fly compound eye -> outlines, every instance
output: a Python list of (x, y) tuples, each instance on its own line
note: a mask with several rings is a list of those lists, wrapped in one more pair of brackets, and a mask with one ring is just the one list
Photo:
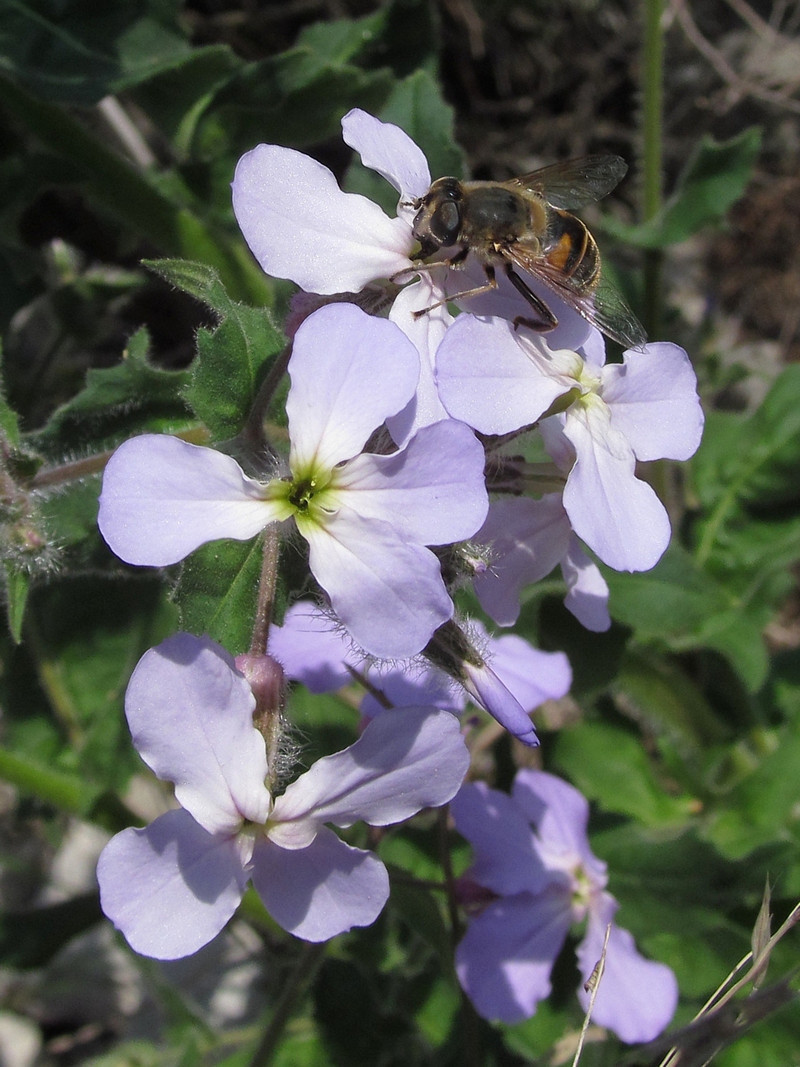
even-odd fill
[(457, 242), (461, 226), (461, 209), (458, 203), (449, 199), (438, 205), (431, 217), (430, 228), (432, 236), (443, 246), (451, 245)]

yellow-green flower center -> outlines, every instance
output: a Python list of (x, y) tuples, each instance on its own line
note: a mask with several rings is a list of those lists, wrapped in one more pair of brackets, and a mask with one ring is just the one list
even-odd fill
[(298, 523), (307, 522), (321, 522), (339, 506), (334, 497), (334, 471), (310, 467), (303, 470), (293, 472), (292, 478), (272, 481), (267, 488), (269, 499), (275, 503), (284, 505), (282, 518), (294, 517)]

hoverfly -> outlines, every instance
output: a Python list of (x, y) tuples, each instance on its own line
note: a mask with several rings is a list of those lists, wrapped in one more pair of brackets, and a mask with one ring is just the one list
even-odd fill
[[(641, 347), (646, 341), (645, 331), (619, 292), (601, 274), (601, 260), (597, 244), (588, 227), (570, 211), (602, 198), (616, 186), (628, 169), (624, 160), (615, 155), (591, 155), (543, 168), (507, 181), (462, 181), (450, 176), (436, 180), (425, 195), (414, 202), (413, 235), (421, 244), (413, 259), (426, 259), (440, 249), (460, 245), (459, 250), (443, 263), (456, 268), (471, 254), (482, 264), (487, 283), (453, 295), (417, 313), (418, 316), (446, 302), (475, 296), (497, 288), (496, 270), (499, 266), (536, 314), (536, 319), (518, 315), (514, 322), (544, 333), (558, 326), (557, 316), (514, 270), (515, 266), (533, 275), (602, 332), (627, 348)], [(433, 269), (437, 263), (430, 263), (422, 269)]]

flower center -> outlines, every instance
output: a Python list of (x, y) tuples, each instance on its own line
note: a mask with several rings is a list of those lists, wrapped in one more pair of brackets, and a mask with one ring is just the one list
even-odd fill
[(317, 480), (313, 477), (305, 477), (307, 478), (297, 479), (292, 482), (290, 491), (288, 497), (289, 503), (298, 511), (304, 514), (308, 511), (314, 496), (318, 489)]
[(588, 874), (582, 864), (577, 864), (571, 873), (573, 882), (572, 891), (572, 902), (573, 914), (577, 921), (582, 918), (589, 906), (594, 886)]
[(293, 515), (298, 522), (307, 521), (323, 521), (325, 516), (336, 510), (336, 505), (332, 498), (334, 471), (322, 469), (307, 469), (295, 472), (290, 479), (275, 480), (268, 486), (268, 497), (275, 502), (283, 502), (285, 509), (285, 519)]

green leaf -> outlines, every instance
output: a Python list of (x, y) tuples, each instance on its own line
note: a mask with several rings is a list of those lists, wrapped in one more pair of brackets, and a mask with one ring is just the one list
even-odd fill
[(391, 905), (411, 930), (425, 941), (437, 956), (440, 965), (446, 974), (452, 973), (452, 941), (449, 929), (444, 921), (440, 907), (435, 895), (425, 887), (406, 884), (408, 876), (405, 871), (393, 872), (390, 868), (390, 875), (393, 874), (391, 889)]
[(227, 231), (218, 225), (206, 223), (207, 208), (203, 200), (193, 201), (188, 189), (175, 174), (137, 168), (64, 108), (32, 95), (10, 78), (3, 76), (0, 67), (0, 93), (4, 106), (38, 143), (58, 157), (70, 183), (78, 184), (89, 199), (134, 233), (136, 241), (147, 240), (163, 254), (199, 258), (216, 266), (237, 295), (261, 299), (265, 291), (264, 276), (239, 240), (232, 240)]
[(800, 367), (790, 366), (776, 379), (761, 406), (748, 418), (727, 413), (710, 413), (702, 446), (692, 463), (694, 488), (705, 510), (697, 523), (696, 563), (723, 585), (732, 599), (727, 609), (709, 617), (704, 638), (713, 631), (715, 647), (728, 646), (728, 652), (749, 661), (751, 682), (764, 672), (764, 663), (757, 664), (752, 656), (759, 646), (751, 642), (754, 626), (763, 629), (789, 593), (792, 583), (789, 570), (800, 554), (800, 493), (796, 473), (800, 465)]
[(644, 723), (657, 734), (666, 731), (697, 748), (720, 742), (730, 737), (731, 727), (717, 716), (703, 693), (691, 679), (671, 660), (633, 646), (624, 659), (613, 691), (624, 694), (626, 710), (635, 709), (635, 721)]
[(251, 542), (221, 541), (202, 546), (184, 562), (173, 598), (179, 609), (182, 629), (198, 635), (207, 634), (235, 655), (249, 650), (255, 614), (262, 559), (262, 543), (260, 538)]
[(276, 327), (268, 310), (250, 307), (231, 300), (217, 272), (203, 264), (184, 261), (162, 260), (147, 264), (161, 276), (202, 301), (220, 317), (220, 325), (214, 330), (200, 329), (197, 338), (198, 353), (192, 367), (190, 381), (184, 390), (184, 396), (198, 417), (206, 424), (215, 440), (227, 440), (239, 433), (246, 423), (269, 362), (285, 345), (285, 337)]
[[(15, 448), (19, 447), (20, 442), (19, 421), (16, 413), (7, 402), (2, 385), (2, 378), (0, 378), (0, 442)], [(0, 370), (2, 370), (2, 346), (0, 342)]]
[(429, 72), (421, 69), (408, 76), (393, 89), (380, 113), (381, 120), (399, 125), (420, 147), (428, 159), (432, 177), (446, 175), (463, 176), (466, 159), (455, 138), (455, 110), (446, 103), (439, 84)]
[[(780, 838), (788, 838), (800, 843), (797, 827), (797, 769), (800, 765), (800, 737), (794, 725), (761, 735), (761, 758), (754, 770), (728, 792), (710, 815), (706, 830), (707, 836), (725, 856), (738, 860), (761, 847), (767, 842)], [(758, 753), (752, 744), (749, 749), (751, 755)]]
[(632, 576), (603, 570), (610, 589), (610, 611), (615, 619), (631, 627), (640, 641), (647, 641), (678, 651), (700, 647), (714, 648), (730, 659), (753, 691), (763, 683), (768, 664), (762, 634), (767, 617), (752, 604), (744, 605), (738, 592), (730, 589), (702, 568), (685, 550), (673, 542), (660, 562), (650, 571)]
[[(175, 152), (182, 157), (190, 157), (194, 151), (194, 140), (198, 125), (218, 92), (245, 64), (228, 46), (216, 44), (193, 50), (180, 64), (159, 72), (131, 90), (127, 94), (170, 141)], [(230, 157), (225, 157), (225, 165), (230, 166)]]
[(131, 673), (141, 655), (175, 628), (175, 612), (165, 601), (162, 584), (155, 575), (147, 574), (132, 582), (80, 579), (80, 598), (76, 598), (76, 582), (64, 580), (37, 592), (38, 637), (34, 641), (41, 657), (40, 670), (44, 670), (53, 698), (60, 701), (61, 712), (75, 724), (78, 756), (82, 767), (92, 769), (98, 780), (112, 788), (125, 783), (135, 762), (122, 709), (124, 693)]
[(340, 136), (342, 116), (354, 106), (374, 112), (383, 103), (392, 85), (392, 77), (387, 70), (367, 71), (318, 56), (307, 44), (247, 66), (236, 73), (214, 96), (197, 125), (193, 149), (207, 158), (220, 153), (227, 157), (234, 156), (262, 142), (301, 148)]
[(693, 797), (672, 797), (665, 789), (639, 738), (618, 727), (598, 722), (587, 723), (561, 731), (556, 742), (554, 757), (556, 763), (586, 796), (596, 801), (604, 810), (632, 816), (647, 825), (655, 827), (683, 824), (693, 807)]
[(757, 907), (763, 881), (760, 869), (752, 875), (752, 890), (748, 884), (749, 872), (723, 859), (710, 843), (699, 839), (694, 826), (677, 833), (648, 830), (629, 820), (591, 833), (592, 850), (608, 864), (610, 879), (609, 889), (620, 902), (619, 924), (633, 933), (639, 947), (671, 966), (676, 973), (683, 997), (705, 999), (750, 947), (748, 927), (729, 920), (727, 912)]
[[(630, 634), (626, 628), (615, 624), (608, 631), (597, 633), (587, 631), (563, 605), (563, 592), (557, 597), (549, 595), (544, 598), (539, 614), (539, 626), (531, 625), (531, 615), (536, 601), (530, 600), (523, 608), (516, 632), (548, 651), (562, 651), (566, 653), (572, 667), (573, 675), (571, 693), (579, 697), (605, 690), (615, 680)], [(535, 596), (535, 585), (530, 593)]]
[(16, 645), (22, 640), (22, 627), (25, 609), (30, 588), (30, 575), (9, 560), (4, 560), (6, 608), (10, 633)]
[[(461, 1004), (461, 1000), (455, 980), (447, 981), (441, 979), (433, 984), (430, 994), (425, 1002), (415, 1013), (415, 1018), (423, 1035), (435, 1048), (440, 1048), (454, 1024)], [(452, 948), (450, 948), (450, 963), (448, 970), (452, 968)]]
[(128, 436), (143, 432), (174, 432), (192, 425), (191, 413), (181, 395), (189, 380), (188, 372), (162, 370), (151, 365), (148, 360), (149, 336), (143, 327), (131, 337), (119, 365), (105, 369), (91, 369), (87, 372), (85, 388), (55, 412), (45, 427), (30, 436), (32, 446), (59, 457), (66, 452), (78, 449), (112, 447)]
[(179, 33), (175, 7), (151, 0), (129, 0), (124, 4), (104, 5), (100, 10), (88, 0), (69, 0), (65, 4), (49, 0), (35, 4), (19, 0), (6, 0), (0, 31), (0, 65), (35, 93), (68, 104), (90, 106), (109, 94), (119, 91), (183, 61), (190, 47), (184, 35)]
[(387, 16), (386, 8), (393, 5), (389, 4), (384, 9), (357, 19), (338, 19), (321, 21), (304, 27), (297, 38), (297, 45), (315, 57), (320, 70), (326, 63), (341, 66), (360, 59), (374, 47), (380, 44), (385, 31)]
[(675, 189), (658, 214), (647, 222), (637, 226), (626, 225), (610, 217), (604, 218), (604, 229), (627, 243), (643, 248), (658, 249), (685, 240), (709, 225), (719, 222), (743, 195), (750, 180), (760, 150), (761, 130), (752, 126), (726, 142), (717, 142), (709, 135), (702, 136), (679, 177)]
[(781, 506), (800, 511), (800, 486), (796, 475), (800, 460), (800, 365), (786, 367), (772, 385), (762, 403), (749, 419), (729, 414), (713, 413), (702, 444), (693, 463), (697, 489), (704, 504), (715, 508), (715, 525), (719, 524), (738, 503), (754, 509)]

